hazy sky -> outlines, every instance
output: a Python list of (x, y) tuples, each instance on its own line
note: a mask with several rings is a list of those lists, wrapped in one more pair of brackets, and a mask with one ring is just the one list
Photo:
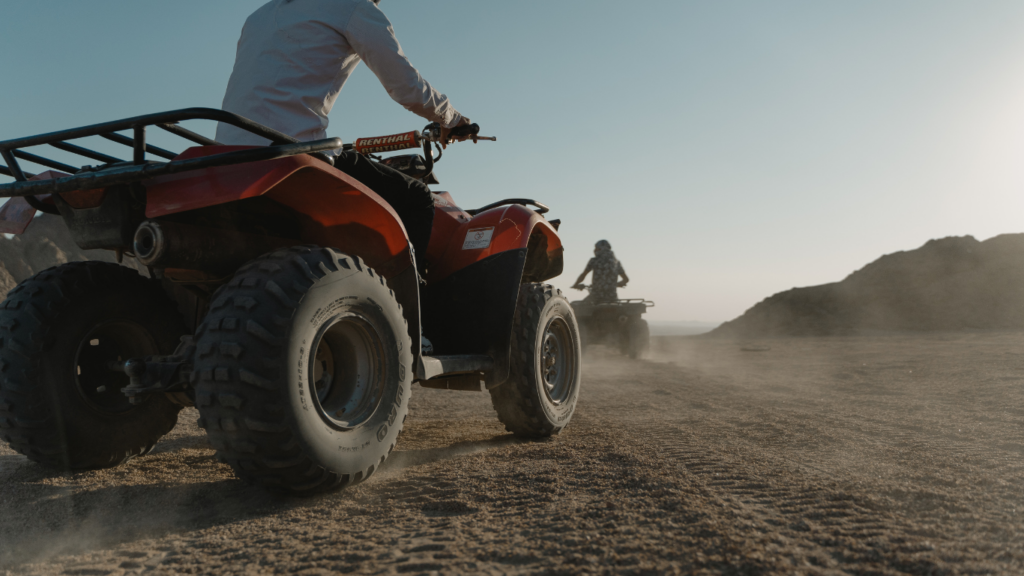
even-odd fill
[[(793, 287), (836, 281), (884, 253), (915, 248), (931, 238), (971, 234), (982, 240), (1001, 233), (1024, 232), (1024, 1), (731, 1), (479, 0), (384, 0), (381, 5), (393, 22), (405, 50), (422, 74), (499, 142), (454, 147), (437, 167), (440, 184), (466, 209), (508, 197), (532, 197), (551, 206), (566, 245), (566, 271), (554, 284), (568, 289), (599, 239), (609, 239), (633, 281), (619, 296), (655, 299), (652, 320), (729, 320), (770, 294)], [(219, 107), (243, 21), (263, 0), (88, 0), (0, 0), (0, 140), (150, 112), (193, 106)], [(346, 140), (421, 128), (426, 123), (391, 101), (371, 73), (362, 66), (346, 87), (332, 115), (330, 134)]]

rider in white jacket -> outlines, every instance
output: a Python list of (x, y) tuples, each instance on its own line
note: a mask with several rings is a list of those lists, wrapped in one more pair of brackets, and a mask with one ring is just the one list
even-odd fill
[[(270, 0), (246, 20), (237, 48), (236, 60), (223, 102), (223, 109), (255, 121), (304, 141), (326, 138), (329, 114), (343, 86), (361, 61), (365, 61), (395, 101), (411, 111), (442, 126), (442, 141), (447, 143), (450, 129), (471, 123), (451, 105), (448, 97), (434, 89), (411, 64), (402, 50), (390, 22), (373, 0)], [(355, 153), (337, 151), (335, 166), (369, 186), (393, 206), (405, 225), (416, 252), (422, 257), (429, 239), (433, 216), (433, 202), (425, 184)], [(267, 145), (268, 141), (231, 125), (219, 124), (216, 138), (219, 143), (235, 145)]]
[[(434, 89), (411, 64), (401, 48), (389, 20), (372, 0), (272, 0), (260, 8), (247, 19), (238, 42), (236, 60), (223, 102), (223, 109), (253, 120), (304, 141), (326, 138), (329, 114), (341, 90), (360, 62), (364, 60), (394, 100), (410, 111), (449, 129), (467, 123), (451, 104), (447, 96)], [(221, 123), (215, 139), (226, 144), (247, 145), (266, 145), (267, 141), (239, 128)]]

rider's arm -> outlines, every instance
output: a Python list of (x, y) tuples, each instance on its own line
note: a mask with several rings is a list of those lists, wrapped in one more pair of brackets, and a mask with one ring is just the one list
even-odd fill
[(625, 271), (620, 264), (618, 268), (618, 272), (619, 276), (623, 279), (617, 284), (618, 287), (622, 287), (626, 286), (629, 281), (629, 279)]
[(591, 272), (592, 268), (591, 262), (588, 262), (587, 266), (583, 272), (578, 278), (574, 284), (574, 287), (581, 285), (588, 273)]
[(390, 22), (380, 9), (370, 2), (362, 2), (354, 11), (344, 30), (344, 37), (383, 85), (391, 98), (410, 111), (430, 121), (439, 123), (442, 127), (450, 128), (458, 126), (463, 117), (451, 104), (448, 97), (434, 89), (411, 64), (400, 46)]

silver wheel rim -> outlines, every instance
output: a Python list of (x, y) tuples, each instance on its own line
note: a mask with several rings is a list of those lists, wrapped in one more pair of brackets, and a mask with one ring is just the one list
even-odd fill
[(564, 402), (570, 397), (577, 370), (576, 351), (570, 327), (564, 318), (556, 317), (549, 322), (544, 331), (541, 345), (540, 366), (541, 378), (546, 395), (553, 404), (558, 405)]
[(346, 314), (334, 318), (320, 329), (311, 353), (307, 378), (311, 397), (315, 399), (320, 416), (331, 426), (343, 430), (353, 429), (365, 423), (376, 411), (382, 401), (386, 374), (384, 368), (385, 355), (382, 340), (374, 326), (364, 318), (356, 314)]

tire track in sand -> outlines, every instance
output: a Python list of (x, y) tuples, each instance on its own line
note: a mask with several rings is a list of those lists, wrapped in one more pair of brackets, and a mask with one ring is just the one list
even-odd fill
[[(1020, 557), (997, 544), (985, 544), (983, 535), (975, 539), (960, 531), (971, 524), (945, 526), (936, 513), (929, 516), (910, 506), (898, 506), (896, 481), (913, 467), (901, 467), (883, 448), (895, 446), (926, 453), (922, 461), (947, 449), (957, 455), (992, 458), (988, 465), (1004, 470), (1015, 467), (1005, 452), (950, 438), (938, 438), (899, 421), (875, 421), (868, 407), (860, 407), (852, 421), (844, 413), (843, 398), (826, 404), (795, 389), (789, 396), (771, 388), (664, 364), (615, 362), (602, 368), (592, 381), (608, 403), (619, 406), (623, 417), (647, 412), (645, 419), (621, 418), (620, 427), (658, 455), (664, 466), (677, 470), (679, 479), (742, 528), (736, 531), (761, 544), (766, 552), (808, 573), (947, 574), (974, 573), (1016, 573)], [(896, 469), (890, 476), (874, 474), (880, 468)], [(867, 435), (873, 436), (866, 446), (854, 446)], [(975, 518), (975, 526), (985, 528), (989, 522)]]
[(1007, 566), (991, 562), (984, 554), (962, 550), (944, 538), (921, 533), (911, 520), (883, 508), (869, 495), (852, 490), (829, 473), (789, 458), (777, 458), (731, 447), (729, 451), (684, 428), (649, 427), (638, 432), (639, 438), (658, 453), (666, 465), (677, 467), (682, 481), (688, 484), (713, 506), (725, 511), (737, 522), (746, 526), (751, 538), (760, 541), (767, 553), (785, 558), (796, 568), (813, 573), (937, 574), (960, 573), (966, 562), (973, 574), (1003, 573)]

